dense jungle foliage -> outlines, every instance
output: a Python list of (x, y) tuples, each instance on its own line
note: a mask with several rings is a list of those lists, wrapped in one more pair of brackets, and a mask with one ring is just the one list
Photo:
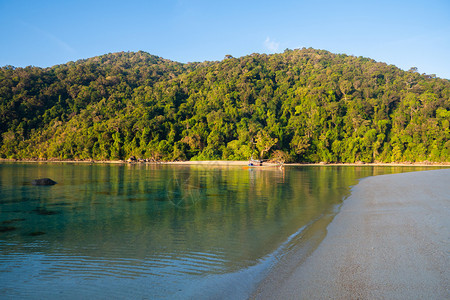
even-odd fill
[(305, 48), (272, 55), (256, 54), (238, 58), (227, 55), (223, 61), (181, 64), (142, 52), (114, 53), (44, 69), (35, 67), (17, 68), (7, 66), (0, 69), (0, 158), (79, 159), (123, 159), (132, 156), (157, 160), (247, 160), (250, 156), (295, 162), (349, 162), (450, 161), (450, 81), (418, 73), (416, 69), (406, 71), (367, 58), (333, 54), (326, 51)]

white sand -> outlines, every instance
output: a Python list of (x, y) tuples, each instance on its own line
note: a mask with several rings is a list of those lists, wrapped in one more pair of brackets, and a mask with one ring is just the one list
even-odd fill
[(252, 297), (258, 299), (450, 299), (450, 169), (437, 170), (379, 176), (366, 178), (353, 188), (351, 196), (345, 201), (340, 211), (327, 228), (328, 233), (320, 245), (308, 258), (297, 265), (292, 265), (289, 259), (282, 261), (261, 284)]
[(248, 161), (176, 161), (174, 162), (163, 162), (163, 164), (176, 165), (197, 165), (216, 166), (246, 166), (248, 165)]

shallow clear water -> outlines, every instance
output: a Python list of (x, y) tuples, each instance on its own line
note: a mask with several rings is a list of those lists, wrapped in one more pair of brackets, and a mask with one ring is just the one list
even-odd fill
[[(305, 238), (300, 234), (317, 221), (334, 214), (358, 178), (380, 174), (418, 170), (421, 168), (352, 167), (287, 167), (283, 169), (249, 169), (242, 167), (199, 166), (46, 164), (2, 163), (0, 170), (0, 297), (18, 298), (150, 298), (246, 298), (261, 278), (293, 242)], [(59, 183), (53, 186), (34, 186), (30, 184), (33, 179), (48, 177)]]

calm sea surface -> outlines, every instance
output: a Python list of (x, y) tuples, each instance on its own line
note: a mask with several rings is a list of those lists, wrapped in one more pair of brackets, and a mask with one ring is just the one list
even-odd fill
[[(270, 268), (288, 251), (297, 247), (313, 248), (314, 232), (305, 233), (309, 231), (325, 231), (327, 221), (321, 226), (314, 226), (324, 220), (330, 220), (359, 178), (381, 174), (421, 170), (413, 167), (288, 167), (281, 169), (249, 169), (242, 167), (196, 166), (79, 164), (46, 164), (4, 163), (0, 165), (0, 298), (140, 298), (144, 299), (205, 298), (246, 298)], [(32, 186), (32, 179), (48, 177), (59, 183), (53, 186)]]

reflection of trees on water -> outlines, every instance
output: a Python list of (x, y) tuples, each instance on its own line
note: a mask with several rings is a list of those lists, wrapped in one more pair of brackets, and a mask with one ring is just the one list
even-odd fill
[[(130, 257), (148, 258), (169, 253), (181, 255), (190, 251), (213, 254), (224, 259), (221, 267), (229, 271), (239, 268), (242, 264), (252, 264), (272, 251), (300, 228), (341, 201), (349, 192), (349, 186), (356, 184), (358, 178), (386, 173), (400, 172), (405, 168), (349, 167), (286, 167), (282, 170), (276, 169), (245, 169), (241, 167), (199, 166), (131, 165), (122, 166), (109, 165), (23, 166), (12, 176), (0, 167), (0, 177), (3, 185), (12, 184), (14, 180), (26, 181), (30, 178), (49, 177), (60, 182), (45, 193), (39, 192), (35, 202), (28, 201), (30, 187), (8, 192), (2, 191), (2, 199), (15, 199), (16, 203), (4, 204), (3, 211), (23, 210), (23, 215), (2, 215), (2, 221), (14, 218), (26, 218), (29, 223), (30, 213), (38, 206), (44, 209), (59, 211), (54, 215), (34, 215), (35, 229), (47, 233), (38, 237), (47, 241), (50, 248), (55, 244), (75, 253), (93, 256), (119, 256), (125, 253)], [(12, 240), (30, 240), (37, 237), (30, 237), (29, 232), (17, 230), (10, 234)]]

